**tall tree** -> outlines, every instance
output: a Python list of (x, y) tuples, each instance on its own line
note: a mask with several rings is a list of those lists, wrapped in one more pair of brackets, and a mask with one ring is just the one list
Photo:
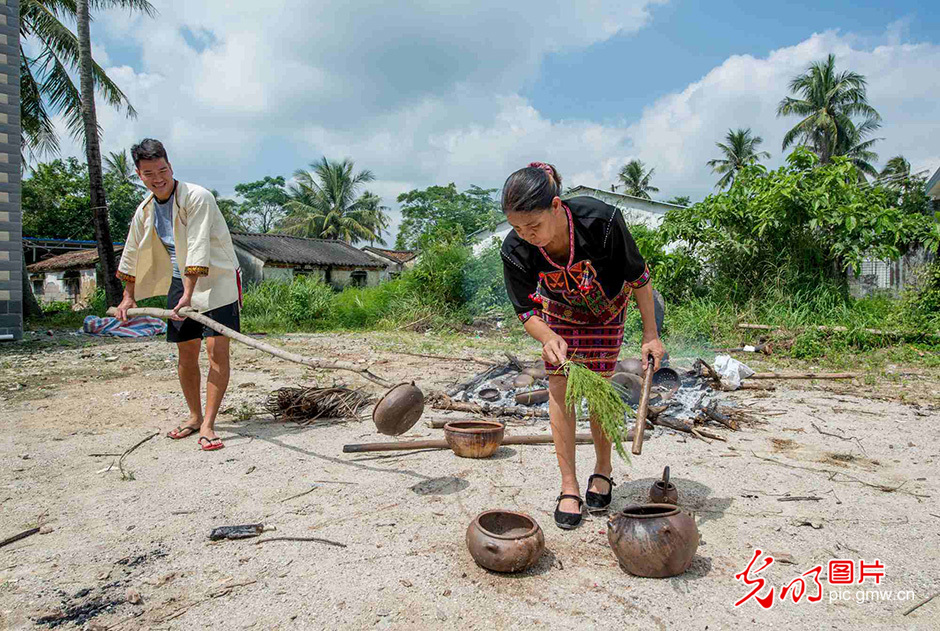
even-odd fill
[(289, 194), (290, 200), (285, 204), (289, 214), (282, 223), (284, 232), (300, 236), (316, 238), (337, 239), (350, 243), (379, 240), (370, 224), (370, 198), (363, 199), (359, 191), (362, 185), (375, 179), (374, 174), (367, 169), (354, 174), (354, 164), (349, 158), (342, 161), (331, 161), (324, 157), (319, 162), (310, 164), (310, 170), (300, 169), (294, 173), (295, 184), (290, 187)]
[(736, 130), (729, 130), (725, 138), (725, 143), (719, 142), (715, 144), (721, 151), (724, 157), (708, 161), (707, 165), (711, 167), (713, 172), (722, 175), (715, 188), (723, 189), (730, 185), (743, 167), (759, 163), (761, 159), (771, 158), (767, 151), (757, 151), (757, 147), (764, 141), (760, 136), (753, 136), (750, 128), (740, 128)]
[(213, 195), (217, 205), (230, 231), (247, 232), (251, 230), (250, 224), (244, 215), (243, 205), (238, 203), (236, 200), (222, 197), (218, 190), (213, 189), (210, 191)]
[[(58, 154), (59, 144), (53, 119), (57, 115), (62, 114), (72, 135), (80, 139), (84, 133), (80, 90), (71, 76), (80, 69), (79, 41), (67, 25), (78, 20), (76, 0), (20, 0), (19, 6), (21, 114), (22, 134), (21, 140), (23, 153), (33, 153), (39, 156)], [(125, 95), (96, 62), (92, 61), (92, 77), (99, 94), (109, 105), (125, 112), (130, 118), (137, 114)], [(157, 12), (147, 0), (94, 0), (93, 8), (124, 8), (153, 16)], [(24, 46), (29, 41), (31, 49), (38, 51), (34, 57), (27, 56)]]
[(89, 0), (77, 0), (77, 27), (79, 43), (80, 76), (81, 96), (81, 117), (83, 122), (86, 156), (88, 165), (91, 208), (101, 271), (108, 305), (117, 305), (122, 298), (123, 290), (121, 282), (116, 278), (117, 264), (110, 229), (106, 197), (104, 187), (95, 104), (94, 64), (91, 53)]
[[(851, 71), (837, 72), (835, 65), (835, 56), (830, 54), (825, 61), (813, 62), (804, 74), (794, 77), (789, 84), (789, 91), (800, 98), (786, 97), (778, 104), (777, 116), (799, 115), (803, 119), (785, 134), (782, 145), (783, 150), (796, 143), (806, 145), (817, 154), (822, 164), (828, 163), (834, 155), (846, 155), (855, 146), (864, 141), (864, 137), (880, 125), (880, 115), (867, 101), (867, 82), (863, 76)], [(870, 144), (866, 147), (860, 147), (859, 151), (870, 151)], [(860, 117), (861, 123), (853, 122)]]
[(667, 203), (676, 205), (681, 206), (689, 206), (692, 204), (690, 196), (676, 196), (666, 202)]
[(498, 204), (491, 196), (497, 189), (484, 189), (474, 185), (464, 192), (459, 192), (453, 182), (445, 186), (431, 186), (422, 190), (416, 189), (400, 195), (397, 200), (401, 205), (402, 218), (395, 247), (402, 250), (422, 249), (430, 243), (444, 239), (451, 240), (460, 240), (481, 229), (495, 226), (501, 218)]
[(240, 183), (235, 186), (235, 192), (244, 199), (241, 205), (241, 214), (252, 218), (253, 228), (262, 233), (268, 233), (275, 227), (285, 213), (285, 205), (289, 200), (285, 187), (285, 179), (281, 176), (274, 177), (266, 176), (261, 180), (247, 183)]
[(367, 191), (361, 197), (362, 205), (364, 209), (364, 221), (374, 238), (368, 238), (370, 245), (374, 245), (376, 241), (380, 241), (384, 243), (384, 235), (388, 233), (388, 228), (390, 223), (388, 215), (389, 208), (381, 204), (381, 199), (377, 194)]
[(142, 188), (139, 177), (134, 166), (125, 149), (120, 152), (110, 152), (105, 159), (105, 170), (106, 174), (110, 175), (119, 183)]
[(622, 167), (619, 173), (618, 177), (625, 194), (645, 199), (651, 199), (649, 193), (659, 191), (659, 189), (651, 185), (651, 179), (654, 173), (655, 169), (651, 168), (647, 172), (643, 162), (635, 158)]

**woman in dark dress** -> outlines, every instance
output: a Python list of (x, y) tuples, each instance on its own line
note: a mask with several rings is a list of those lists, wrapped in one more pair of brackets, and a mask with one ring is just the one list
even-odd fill
[(561, 201), (561, 177), (552, 165), (536, 162), (510, 175), (503, 188), (502, 209), (514, 229), (505, 239), (501, 249), (507, 292), (527, 333), (542, 344), (542, 355), (549, 378), (551, 428), (561, 474), (561, 492), (555, 506), (555, 522), (560, 528), (575, 528), (581, 521), (584, 502), (589, 510), (605, 510), (611, 502), (611, 444), (596, 421), (590, 421), (596, 457), (594, 474), (589, 477), (585, 500), (581, 499), (575, 464), (575, 414), (564, 404), (567, 379), (559, 369), (567, 359), (573, 359), (606, 378), (613, 374), (623, 339), (625, 313), (631, 295), (635, 297), (643, 322), (642, 358), (645, 370), (647, 357), (652, 356), (657, 370), (664, 353), (655, 322), (653, 297), (649, 271), (618, 209), (590, 196)]

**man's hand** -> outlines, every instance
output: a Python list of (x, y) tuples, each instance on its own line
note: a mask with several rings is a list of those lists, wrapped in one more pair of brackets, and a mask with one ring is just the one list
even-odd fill
[(185, 292), (172, 312), (170, 319), (177, 321), (183, 321), (187, 318), (179, 313), (181, 309), (191, 306), (191, 295), (186, 295)]
[(567, 351), (567, 344), (563, 338), (556, 334), (543, 344), (542, 355), (543, 360), (558, 367), (566, 361)]
[(643, 369), (645, 373), (648, 362), (648, 358), (651, 354), (654, 359), (654, 371), (658, 370), (661, 366), (661, 361), (665, 354), (665, 349), (659, 337), (652, 337), (643, 341), (641, 350)]
[(117, 307), (117, 318), (122, 322), (127, 322), (129, 318), (126, 310), (137, 307), (136, 301), (131, 297), (125, 294), (122, 300)]

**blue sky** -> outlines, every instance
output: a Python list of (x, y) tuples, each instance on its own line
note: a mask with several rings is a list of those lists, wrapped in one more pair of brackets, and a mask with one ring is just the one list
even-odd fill
[[(791, 77), (833, 52), (839, 65), (867, 75), (870, 101), (883, 115), (881, 163), (901, 152), (920, 170), (940, 168), (940, 135), (936, 105), (940, 98), (940, 18), (922, 2), (867, 3), (859, 6), (844, 1), (771, 3), (674, 0), (621, 0), (615, 3), (522, 0), (509, 4), (488, 0), (469, 3), (410, 0), (395, 3), (270, 0), (264, 4), (213, 0), (156, 0), (161, 15), (155, 20), (113, 11), (99, 16), (92, 28), (95, 55), (126, 92), (141, 115), (132, 121), (99, 104), (105, 151), (119, 150), (148, 135), (164, 139), (179, 177), (232, 195), (235, 184), (271, 175), (286, 175), (322, 157), (351, 159), (377, 176), (370, 188), (395, 210), (398, 193), (435, 184), (499, 186), (509, 173), (532, 160), (552, 161), (570, 183), (608, 187), (625, 161), (638, 157), (657, 169), (654, 179), (663, 199), (682, 194), (698, 199), (711, 192), (716, 178), (705, 165), (729, 127), (751, 127), (764, 138), (772, 167), (781, 162), (780, 140), (793, 121), (777, 119), (774, 111)], [(79, 148), (66, 142), (66, 152), (81, 155)]]

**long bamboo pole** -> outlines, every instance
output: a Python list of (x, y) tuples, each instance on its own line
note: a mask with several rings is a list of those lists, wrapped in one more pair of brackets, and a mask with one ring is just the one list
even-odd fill
[[(296, 363), (319, 369), (343, 370), (357, 373), (366, 379), (384, 387), (391, 387), (391, 383), (365, 368), (344, 362), (330, 362), (318, 359), (308, 358), (270, 345), (233, 330), (192, 309), (185, 308), (180, 310), (180, 314), (196, 321), (230, 338), (279, 358)], [(172, 310), (156, 308), (132, 308), (127, 310), (128, 315), (133, 316), (143, 315), (166, 319), (172, 315)], [(108, 315), (117, 316), (117, 310), (114, 306), (107, 310)]]
[[(343, 452), (348, 453), (429, 449), (445, 449), (449, 447), (446, 440), (437, 439), (436, 440), (406, 441), (380, 443), (350, 444), (344, 445)], [(524, 445), (553, 444), (553, 437), (549, 434), (544, 435), (531, 435), (507, 436), (501, 441), (501, 446), (510, 445)], [(588, 433), (580, 433), (575, 435), (575, 442), (579, 444), (593, 444), (593, 436)], [(629, 440), (633, 435), (628, 435)]]

